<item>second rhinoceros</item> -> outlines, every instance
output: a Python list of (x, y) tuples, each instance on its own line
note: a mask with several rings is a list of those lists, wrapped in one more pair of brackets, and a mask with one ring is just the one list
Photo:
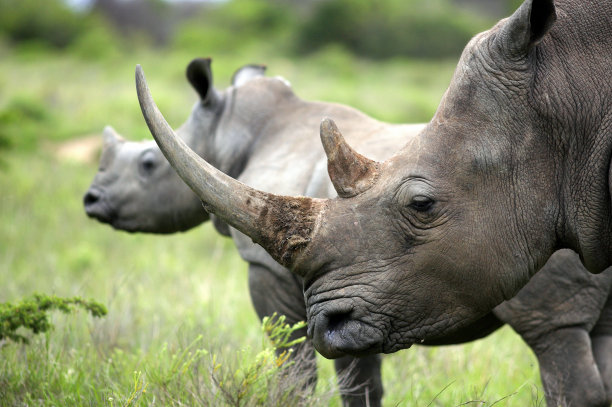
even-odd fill
[[(188, 69), (188, 77), (201, 98), (187, 122), (177, 130), (178, 135), (200, 155), (240, 180), (269, 192), (323, 197), (337, 195), (328, 177), (325, 154), (318, 144), (316, 128), (323, 115), (341, 115), (353, 124), (347, 136), (359, 151), (384, 160), (404, 141), (395, 130), (380, 139), (376, 134), (392, 129), (416, 132), (421, 126), (392, 126), (375, 121), (352, 109), (331, 104), (305, 102), (296, 97), (285, 82), (263, 76), (263, 70), (249, 65), (235, 74), (232, 87), (223, 92), (214, 91), (208, 61), (195, 60)], [(569, 251), (558, 253), (516, 298), (501, 305), (479, 322), (451, 336), (439, 338), (429, 344), (453, 343), (471, 340), (487, 334), (502, 325), (498, 318), (508, 323), (527, 341), (538, 357), (549, 404), (564, 401), (573, 405), (597, 406), (612, 376), (606, 354), (610, 348), (609, 325), (612, 321), (606, 304), (612, 275), (594, 276), (584, 271), (576, 255)], [(182, 197), (193, 208), (193, 212), (175, 200), (177, 188), (186, 188), (177, 177), (166, 170), (170, 167), (152, 142), (137, 143), (123, 141), (110, 136), (102, 157), (101, 168), (85, 198), (87, 213), (120, 229), (129, 222), (129, 230), (154, 231), (149, 220), (140, 225), (120, 219), (128, 202), (138, 203), (138, 213), (159, 221), (159, 233), (185, 229), (185, 225), (195, 226), (208, 217), (197, 199)], [(291, 321), (305, 318), (305, 307), (300, 279), (293, 276), (240, 233), (231, 229), (241, 254), (249, 263), (249, 286), (255, 307), (260, 317), (275, 312), (287, 313)], [(378, 361), (365, 358), (356, 365), (352, 385), (369, 383), (369, 405), (380, 405), (382, 390)], [(147, 183), (144, 174), (157, 172), (182, 185), (169, 186), (164, 182)], [(235, 161), (223, 158), (226, 142), (234, 144), (232, 148), (249, 154), (237, 155)], [(366, 405), (366, 394), (343, 397), (346, 403), (352, 405)], [(109, 207), (114, 217), (95, 212)], [(338, 369), (348, 365), (350, 359), (337, 361)], [(309, 340), (303, 351), (312, 354), (312, 346)], [(202, 81), (210, 88), (205, 92), (198, 90)], [(214, 103), (207, 102), (209, 91), (214, 93)], [(163, 187), (169, 190), (167, 199), (155, 198), (164, 195)], [(142, 167), (152, 168), (156, 171), (143, 171)], [(154, 165), (145, 162), (155, 157)], [(175, 219), (183, 219), (169, 227)]]

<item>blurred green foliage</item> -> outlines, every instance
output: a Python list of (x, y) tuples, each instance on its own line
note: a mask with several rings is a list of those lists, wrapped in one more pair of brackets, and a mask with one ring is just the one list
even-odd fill
[(306, 11), (292, 7), (290, 2), (254, 0), (234, 0), (212, 7), (206, 7), (200, 14), (181, 24), (177, 29), (173, 46), (198, 52), (238, 51), (255, 43), (272, 47), (278, 52), (293, 55), (304, 55), (333, 44), (341, 45), (349, 51), (362, 57), (378, 59), (402, 56), (421, 58), (445, 58), (458, 56), (469, 39), (477, 32), (489, 27), (493, 21), (477, 14), (462, 11), (447, 0), (380, 0), (376, 2), (365, 0), (331, 0), (312, 2), (312, 10)]
[(523, 2), (523, 0), (507, 0), (508, 6), (508, 12), (511, 13), (515, 11)]
[(18, 147), (21, 148), (30, 148), (34, 146), (37, 139), (45, 133), (52, 121), (52, 117), (45, 106), (41, 101), (33, 98), (22, 96), (15, 96), (6, 106), (0, 110), (0, 148)]
[(0, 0), (0, 33), (15, 43), (34, 41), (53, 47), (64, 47), (71, 43), (86, 27), (87, 21), (76, 14), (61, 0), (46, 0), (42, 2), (38, 0)]
[(456, 57), (474, 33), (482, 30), (491, 25), (488, 19), (463, 12), (446, 0), (431, 0), (426, 2), (415, 0), (381, 0), (374, 2), (366, 0), (330, 0), (319, 2), (312, 17), (303, 24), (298, 33), (298, 51), (307, 52), (332, 43), (341, 44), (358, 55), (374, 58), (386, 58), (398, 56), (425, 58)]
[[(327, 0), (306, 3), (300, 7), (291, 1), (234, 0), (226, 2), (203, 4), (194, 12), (179, 18), (166, 3), (161, 7), (159, 2), (143, 2), (150, 14), (166, 20), (172, 27), (166, 45), (197, 53), (225, 51), (238, 52), (255, 44), (272, 48), (278, 53), (289, 55), (303, 55), (332, 44), (340, 44), (357, 55), (376, 59), (403, 56), (425, 58), (456, 57), (473, 34), (489, 26), (492, 21), (473, 12), (463, 11), (449, 0), (380, 0), (376, 2), (365, 0)], [(112, 23), (102, 9), (94, 7), (89, 12), (78, 12), (69, 8), (62, 0), (49, 0), (44, 2), (44, 13), (39, 0), (0, 0), (0, 35), (14, 43), (67, 48), (84, 58), (102, 58), (120, 51), (128, 51), (155, 43), (160, 44), (159, 38), (153, 38), (155, 30), (142, 30), (142, 24), (160, 24), (133, 16), (133, 25), (114, 21), (114, 25), (123, 24), (120, 34), (111, 31)], [(504, 0), (513, 7), (515, 0)]]
[(47, 0), (43, 3), (38, 0), (0, 0), (0, 39), (3, 39), (27, 52), (29, 50), (35, 53), (43, 53), (48, 50), (66, 50), (75, 55), (87, 59), (99, 59), (117, 56), (121, 51), (129, 51), (135, 46), (142, 45), (138, 39), (121, 40), (119, 34), (111, 28), (111, 24), (95, 11), (85, 12), (78, 12), (68, 7), (64, 0)]
[(131, 44), (121, 41), (120, 36), (114, 31), (99, 17), (99, 16), (93, 15), (88, 18), (90, 23), (87, 29), (82, 31), (71, 43), (67, 50), (72, 54), (86, 60), (97, 60), (118, 58), (128, 50)]
[(288, 44), (281, 44), (293, 36), (297, 25), (297, 17), (294, 10), (290, 8), (288, 3), (274, 2), (263, 0), (235, 0), (211, 6), (203, 8), (200, 13), (186, 21), (182, 22), (177, 28), (172, 47), (195, 52), (197, 56), (202, 52), (214, 53), (231, 51), (236, 52), (242, 49), (258, 44), (264, 44), (273, 45), (280, 52), (286, 51)]

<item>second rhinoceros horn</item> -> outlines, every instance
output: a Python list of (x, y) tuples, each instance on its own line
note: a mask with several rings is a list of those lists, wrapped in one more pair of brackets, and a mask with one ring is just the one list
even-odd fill
[(180, 176), (202, 200), (207, 210), (248, 236), (267, 250), (278, 262), (290, 268), (295, 258), (308, 244), (323, 205), (325, 201), (306, 197), (289, 197), (276, 195), (256, 190), (228, 176), (209, 164), (193, 151), (176, 135), (159, 110), (153, 100), (146, 82), (142, 69), (139, 64), (136, 68), (136, 86), (141, 109), (151, 133), (165, 156)]
[(340, 197), (345, 198), (353, 197), (370, 188), (378, 173), (377, 163), (357, 153), (347, 144), (342, 135), (333, 121), (334, 120), (326, 119), (321, 122), (320, 132), (321, 140), (328, 159), (328, 173), (336, 191)]

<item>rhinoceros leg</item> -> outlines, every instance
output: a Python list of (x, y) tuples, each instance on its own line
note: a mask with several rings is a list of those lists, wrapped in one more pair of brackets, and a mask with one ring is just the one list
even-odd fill
[[(273, 269), (254, 263), (249, 263), (249, 289), (254, 307), (260, 319), (271, 315), (275, 312), (280, 315), (285, 315), (287, 323), (291, 324), (306, 320), (306, 310), (302, 288), (303, 284), (300, 278), (283, 269)], [(334, 361), (344, 406), (356, 407), (367, 406), (375, 407), (380, 406), (383, 392), (380, 370), (380, 356), (375, 355), (362, 358), (345, 357)], [(314, 389), (317, 379), (316, 355), (312, 341), (306, 340), (296, 347), (293, 354), (296, 362), (295, 369), (287, 374), (295, 376), (299, 375), (298, 379), (303, 380), (304, 386)], [(294, 339), (299, 337), (306, 336), (306, 328), (294, 332)]]
[(367, 407), (365, 406), (377, 407), (381, 405), (381, 401), (383, 394), (383, 386), (381, 376), (381, 357), (378, 355), (372, 355), (359, 358), (345, 356), (334, 360), (335, 367), (338, 377), (340, 390), (342, 397), (344, 407)]
[(610, 295), (595, 327), (591, 332), (591, 338), (594, 356), (602, 378), (606, 391), (609, 404), (612, 404), (612, 295)]
[(592, 351), (591, 340), (588, 332), (581, 328), (568, 327), (551, 332), (542, 337), (538, 338), (536, 343), (529, 343), (538, 358), (542, 382), (544, 387), (548, 406), (581, 407), (603, 407), (610, 406), (601, 376)]
[(608, 406), (612, 404), (612, 336), (596, 336), (592, 338), (594, 356), (601, 374), (607, 396), (608, 403), (606, 405)]

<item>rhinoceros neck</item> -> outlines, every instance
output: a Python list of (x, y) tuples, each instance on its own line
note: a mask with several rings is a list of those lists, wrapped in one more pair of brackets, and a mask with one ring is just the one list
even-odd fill
[(553, 164), (557, 169), (562, 187), (561, 195), (564, 210), (562, 232), (564, 244), (579, 252), (590, 270), (598, 272), (612, 263), (612, 221), (610, 213), (612, 138), (612, 33), (612, 8), (608, 2), (560, 1), (557, 5), (558, 20), (548, 38), (538, 47), (536, 76), (532, 95), (535, 108), (539, 116), (544, 119), (540, 127), (541, 131), (551, 135), (549, 139), (555, 160)]

